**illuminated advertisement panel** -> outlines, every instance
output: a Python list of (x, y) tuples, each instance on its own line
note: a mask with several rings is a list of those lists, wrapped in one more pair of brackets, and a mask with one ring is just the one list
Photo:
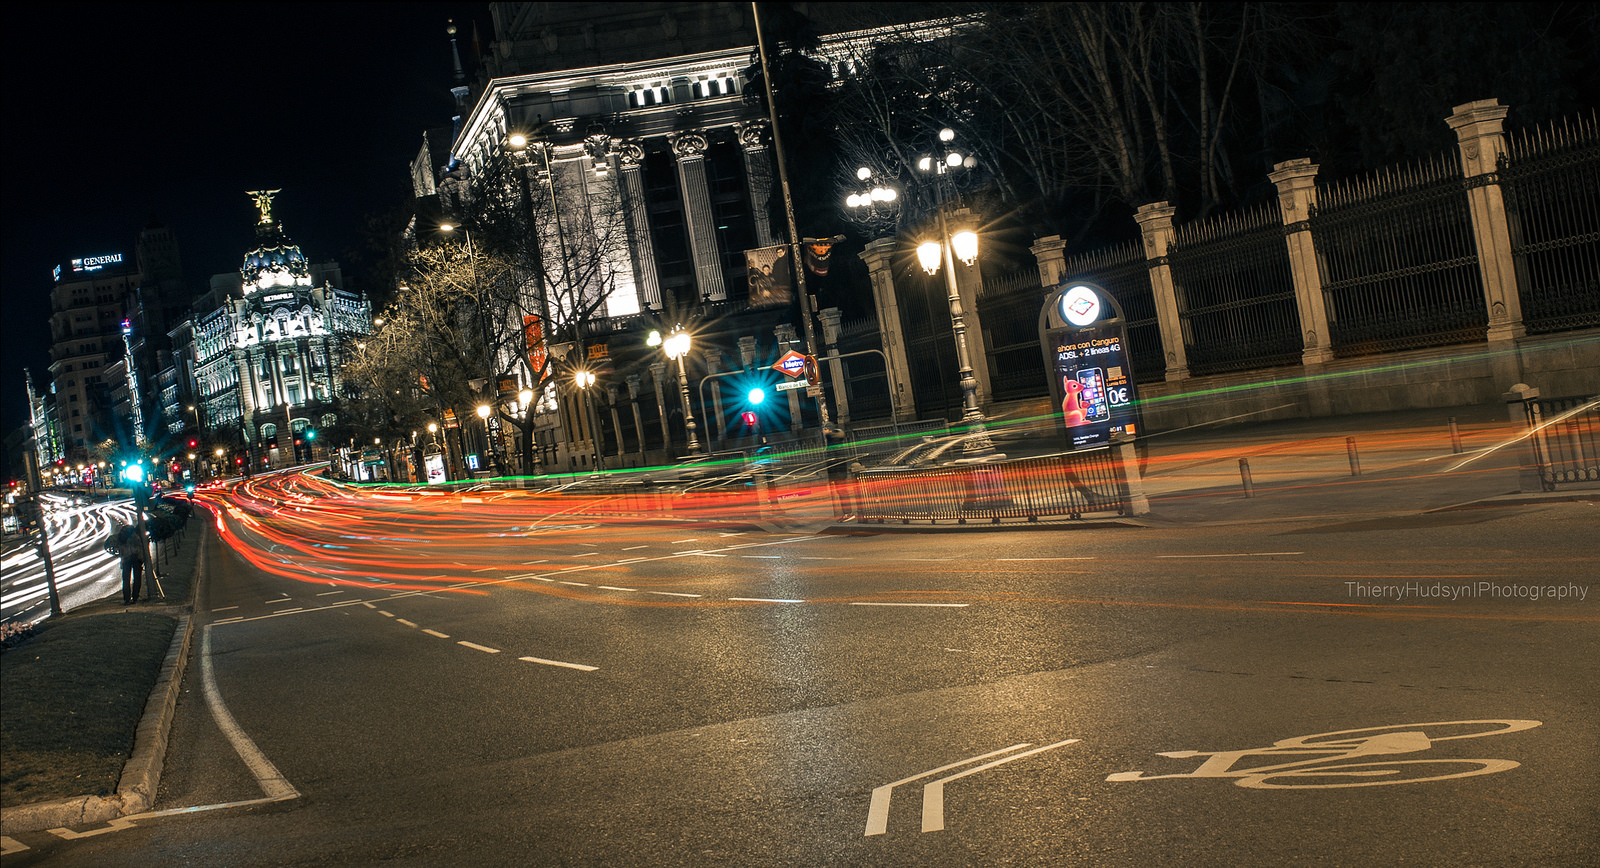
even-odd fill
[(1040, 317), (1040, 336), (1053, 396), (1053, 410), (1070, 447), (1075, 450), (1105, 445), (1115, 438), (1132, 437), (1139, 433), (1139, 416), (1125, 322), (1116, 300), (1093, 284), (1063, 284), (1061, 289), (1049, 296)]

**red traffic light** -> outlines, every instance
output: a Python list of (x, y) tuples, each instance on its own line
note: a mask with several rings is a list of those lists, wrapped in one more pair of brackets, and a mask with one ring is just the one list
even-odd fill
[(755, 428), (758, 423), (758, 418), (756, 413), (752, 411), (745, 411), (741, 413), (741, 422), (747, 427)]
[(191, 438), (188, 442), (188, 447), (192, 449), (197, 447), (198, 443), (196, 439)]
[(241, 464), (243, 463), (243, 459), (242, 457), (238, 457), (237, 459), (236, 457), (236, 464)]

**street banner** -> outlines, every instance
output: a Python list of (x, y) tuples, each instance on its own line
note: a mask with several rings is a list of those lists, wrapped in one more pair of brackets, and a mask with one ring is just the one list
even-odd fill
[(751, 308), (772, 307), (790, 304), (792, 297), (793, 275), (788, 247), (784, 245), (745, 250), (749, 283), (749, 303)]
[(542, 319), (536, 315), (524, 315), (523, 320), (526, 349), (531, 370), (543, 379), (548, 378), (549, 372), (546, 368), (548, 353), (543, 334)]

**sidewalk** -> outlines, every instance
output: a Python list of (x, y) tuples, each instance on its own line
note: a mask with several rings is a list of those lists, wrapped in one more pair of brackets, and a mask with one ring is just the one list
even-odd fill
[(207, 531), (205, 512), (197, 512), (159, 566), (159, 585), (165, 597), (150, 586), (151, 601), (124, 607), (119, 593), (41, 623), (30, 638), (0, 655), (0, 677), (5, 685), (0, 714), (0, 834), (100, 823), (147, 809), (153, 800), (166, 750), (168, 732), (189, 650), (199, 548)]
[[(1115, 526), (1175, 527), (1278, 522), (1393, 520), (1443, 509), (1600, 498), (1600, 490), (1524, 494), (1519, 491), (1519, 444), (1493, 448), (1519, 435), (1521, 427), (1506, 420), (1503, 406), (1441, 409), (1193, 429), (1148, 437), (1142, 482), (1152, 510), (1144, 516), (958, 524), (953, 521), (910, 525), (819, 522), (811, 529), (843, 534), (1088, 529)], [(0, 834), (97, 823), (147, 809), (157, 787), (173, 708), (187, 656), (193, 603), (200, 578), (198, 555), (208, 519), (202, 510), (192, 518), (186, 537), (162, 581), (168, 602), (126, 609), (112, 598), (46, 623), (36, 637), (0, 657), (7, 686), (3, 708), (5, 769), (4, 801), (0, 803)], [(171, 643), (142, 659), (140, 673), (109, 685), (113, 693), (135, 683), (150, 686), (141, 711), (106, 720), (98, 730), (87, 725), (88, 712), (101, 713), (79, 692), (53, 710), (39, 708), (41, 700), (62, 699), (57, 692), (14, 690), (29, 677), (51, 684), (63, 684), (64, 674), (26, 670), (52, 665), (46, 654), (29, 653), (59, 639), (48, 656), (60, 660), (134, 656), (112, 640), (133, 642), (124, 628), (133, 619), (160, 620), (171, 625)], [(56, 792), (35, 787), (21, 793), (11, 780), (13, 751), (30, 744), (33, 763), (50, 769)], [(1004, 445), (1011, 457), (1059, 451), (1059, 444), (1048, 432)], [(115, 732), (109, 765), (87, 740), (108, 727)], [(75, 725), (42, 732), (54, 720), (46, 712), (71, 715)], [(1247, 460), (1253, 483), (1252, 497), (1245, 495), (1238, 463)], [(1448, 422), (1455, 416), (1462, 452), (1455, 452)], [(1353, 439), (1360, 475), (1353, 474), (1348, 438)], [(107, 690), (103, 683), (82, 690)]]

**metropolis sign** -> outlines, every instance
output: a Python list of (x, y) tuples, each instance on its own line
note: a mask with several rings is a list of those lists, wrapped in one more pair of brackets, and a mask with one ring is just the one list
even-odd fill
[(1139, 416), (1124, 317), (1116, 300), (1102, 289), (1091, 284), (1074, 281), (1064, 284), (1048, 297), (1039, 317), (1041, 345), (1050, 379), (1058, 423), (1072, 450), (1109, 444), (1113, 437), (1131, 437), (1137, 433)]

